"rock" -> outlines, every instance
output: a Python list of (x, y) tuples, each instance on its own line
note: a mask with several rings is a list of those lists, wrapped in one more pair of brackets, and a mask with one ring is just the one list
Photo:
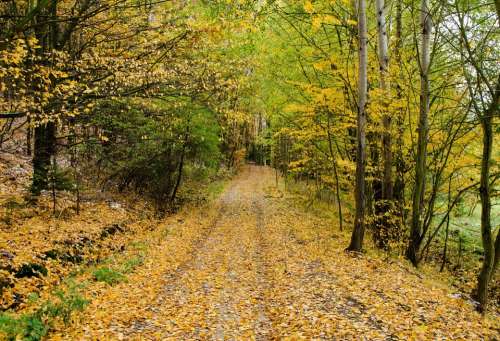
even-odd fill
[(108, 201), (108, 205), (111, 209), (123, 211), (124, 209), (122, 205), (122, 204), (119, 203), (114, 201)]
[(15, 256), (11, 253), (5, 250), (0, 250), (0, 257), (6, 259), (10, 261), (14, 259)]

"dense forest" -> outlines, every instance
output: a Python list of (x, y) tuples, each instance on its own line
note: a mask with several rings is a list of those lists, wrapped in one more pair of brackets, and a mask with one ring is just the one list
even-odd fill
[[(1, 0), (0, 9), (0, 338), (17, 339), (180, 339), (349, 339), (353, 337), (404, 339), (498, 339), (500, 284), (498, 273), (500, 250), (499, 148), (500, 114), (500, 0), (479, 0), (354, 0)], [(294, 305), (276, 293), (295, 282), (304, 291), (298, 275), (318, 262), (325, 268), (335, 264), (352, 286), (345, 303), (321, 310), (347, 320), (334, 328), (316, 316), (310, 330), (300, 323), (315, 306), (312, 298), (285, 319), (277, 307)], [(158, 313), (157, 319), (194, 321), (179, 335), (164, 326), (153, 330), (130, 317), (129, 327), (120, 329), (104, 316), (112, 316), (121, 304), (133, 306), (145, 292), (182, 310)], [(186, 288), (176, 291), (170, 287), (198, 283), (191, 277), (200, 268), (213, 273), (226, 269), (219, 280), (203, 279), (197, 295), (207, 296), (207, 320), (203, 326)], [(387, 292), (402, 276), (409, 280), (395, 290), (413, 301), (393, 306), (410, 320), (426, 315), (422, 322), (395, 323), (395, 318), (371, 318), (367, 312), (398, 301)], [(249, 319), (237, 301), (239, 280), (248, 286), (246, 293), (256, 291), (253, 334), (232, 334)], [(461, 303), (439, 303), (448, 332), (428, 315), (434, 301), (420, 305), (426, 294), (426, 280), (455, 293), (428, 294), (436, 300), (458, 299)], [(370, 297), (352, 299), (363, 290), (365, 268), (366, 283), (381, 281)], [(311, 281), (312, 291), (335, 281), (326, 276)], [(292, 277), (281, 283), (275, 271)], [(220, 290), (220, 298), (209, 299), (212, 290)], [(363, 319), (370, 327), (366, 330), (355, 324)], [(348, 306), (360, 310), (352, 317)], [(355, 329), (354, 335), (339, 332)]]

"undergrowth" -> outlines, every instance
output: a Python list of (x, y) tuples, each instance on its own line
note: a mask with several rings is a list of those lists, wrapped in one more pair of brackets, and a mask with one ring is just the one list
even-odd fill
[[(37, 309), (33, 312), (21, 314), (19, 317), (8, 313), (0, 313), (0, 336), (3, 336), (7, 341), (20, 340), (36, 341), (42, 339), (56, 323), (60, 321), (66, 325), (70, 323), (73, 312), (82, 311), (89, 302), (89, 301), (82, 296), (80, 292), (84, 286), (72, 284), (65, 290), (59, 290), (55, 291), (53, 300), (46, 301)], [(38, 297), (33, 295), (30, 301), (37, 301)]]

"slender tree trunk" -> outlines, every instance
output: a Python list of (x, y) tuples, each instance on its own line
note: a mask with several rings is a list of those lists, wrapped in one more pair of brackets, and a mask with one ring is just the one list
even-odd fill
[[(397, 139), (397, 143), (398, 147), (396, 155), (396, 171), (397, 175), (393, 187), (393, 199), (397, 202), (398, 210), (402, 222), (404, 222), (404, 195), (405, 185), (404, 181), (405, 163), (403, 153), (404, 116), (404, 110), (402, 109), (398, 112), (397, 121), (398, 130)], [(396, 86), (398, 100), (403, 99), (403, 90), (400, 84), (403, 82), (401, 55), (402, 43), (402, 6), (401, 1), (396, 1), (396, 34), (395, 59), (398, 64), (399, 72), (398, 82)]]
[(498, 115), (500, 102), (500, 76), (499, 76), (491, 104), (488, 110), (481, 116), (481, 124), (483, 132), (483, 147), (481, 165), (480, 187), (479, 191), (481, 203), (481, 234), (484, 253), (484, 259), (480, 273), (478, 277), (477, 294), (477, 298), (480, 304), (479, 311), (486, 312), (488, 301), (488, 289), (490, 281), (496, 270), (500, 256), (500, 245), (499, 232), (494, 243), (491, 222), (491, 200), (490, 171), (492, 160), (491, 156), (493, 148), (493, 116)]
[(447, 209), (448, 213), (446, 218), (446, 222), (445, 239), (443, 252), (442, 263), (440, 268), (440, 272), (442, 272), (443, 271), (446, 264), (447, 258), (447, 252), (449, 236), (450, 213), (451, 209), (451, 183), (452, 177), (450, 177), (448, 185)]
[(482, 208), (481, 215), (481, 234), (484, 253), (484, 260), (481, 271), (478, 278), (478, 288), (477, 297), (483, 311), (485, 310), (487, 305), (488, 287), (490, 277), (493, 270), (494, 260), (494, 247), (491, 230), (491, 208), (490, 191), (489, 178), (492, 146), (493, 142), (492, 135), (491, 119), (487, 118), (482, 118), (483, 142), (483, 147), (481, 167), (480, 189), (479, 189)]
[(174, 201), (176, 197), (181, 182), (183, 171), (185, 155), (188, 142), (189, 134), (189, 124), (184, 135), (184, 143), (181, 152), (178, 169), (177, 177), (176, 182), (171, 195), (170, 198), (171, 205)]
[(343, 231), (343, 223), (342, 210), (342, 206), (340, 198), (340, 190), (339, 179), (338, 174), (337, 163), (333, 149), (331, 136), (330, 131), (330, 116), (328, 113), (328, 120), (327, 131), (328, 137), (330, 157), (332, 158), (332, 163), (335, 180), (336, 192), (336, 198), (338, 207), (339, 221), (339, 227), (340, 231)]
[(181, 181), (182, 177), (184, 163), (185, 149), (183, 148), (180, 159), (178, 169), (177, 177), (175, 185), (170, 198), (170, 203), (173, 203), (176, 197), (178, 189), (180, 186)]
[[(392, 160), (391, 119), (389, 115), (385, 112), (382, 117), (382, 125), (383, 129), (382, 136), (382, 160), (383, 170), (379, 180), (373, 180), (375, 199), (375, 209), (376, 219), (374, 223), (374, 237), (376, 245), (384, 250), (388, 248), (391, 231), (390, 220), (387, 214), (392, 208), (393, 187), (392, 172)], [(382, 93), (385, 108), (390, 100), (389, 86), (387, 77), (389, 60), (388, 51), (388, 41), (386, 23), (386, 10), (384, 0), (376, 0), (377, 23), (378, 33), (378, 54), (380, 78), (380, 86)], [(378, 160), (374, 160), (377, 165)]]
[(366, 148), (366, 111), (367, 89), (367, 35), (366, 12), (366, 4), (365, 0), (359, 0), (358, 5), (358, 28), (359, 50), (359, 64), (358, 95), (357, 135), (356, 170), (355, 200), (356, 208), (354, 227), (351, 238), (351, 242), (347, 250), (352, 251), (361, 251), (365, 228), (365, 170)]
[(413, 192), (412, 213), (412, 220), (409, 244), (407, 250), (407, 257), (416, 267), (420, 259), (419, 251), (421, 243), (423, 239), (422, 232), (422, 224), (423, 202), (425, 194), (427, 146), (428, 140), (428, 130), (429, 97), (430, 86), (429, 77), (430, 55), (430, 40), (432, 27), (430, 14), (428, 6), (428, 0), (422, 0), (420, 17), (421, 33), (420, 80), (421, 84), (420, 97), (420, 107), (418, 129), (418, 136), (416, 160), (415, 171), (415, 183)]
[[(388, 40), (386, 22), (386, 10), (384, 0), (376, 0), (377, 19), (378, 31), (378, 48), (380, 72), (380, 85), (384, 93), (385, 98), (389, 98), (387, 76), (389, 59), (388, 52)], [(392, 200), (393, 192), (392, 165), (392, 161), (391, 118), (387, 113), (383, 115), (383, 128), (384, 128), (382, 140), (383, 146), (383, 167), (382, 200)]]

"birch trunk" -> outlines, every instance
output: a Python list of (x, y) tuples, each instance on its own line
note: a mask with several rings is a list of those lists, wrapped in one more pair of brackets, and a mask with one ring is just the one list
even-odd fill
[[(380, 84), (382, 91), (383, 89), (385, 99), (389, 99), (387, 75), (389, 59), (388, 54), (388, 41), (386, 19), (386, 10), (384, 0), (376, 0), (377, 21), (378, 31), (378, 48), (380, 72)], [(393, 194), (392, 161), (391, 119), (389, 115), (385, 113), (382, 120), (384, 130), (382, 138), (383, 150), (383, 168), (384, 170), (382, 188), (382, 200), (392, 200)]]

